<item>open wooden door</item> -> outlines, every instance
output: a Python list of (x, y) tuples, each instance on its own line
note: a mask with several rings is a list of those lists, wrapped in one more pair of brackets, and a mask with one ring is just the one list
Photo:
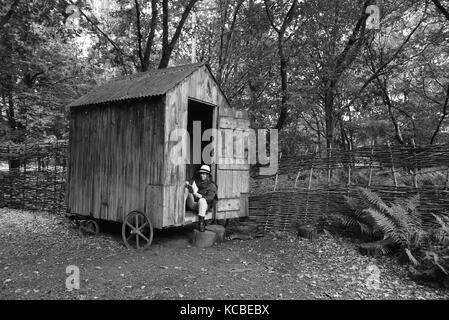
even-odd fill
[(245, 111), (235, 110), (231, 108), (221, 106), (218, 111), (218, 127), (221, 139), (217, 139), (217, 148), (216, 183), (218, 188), (217, 195), (219, 199), (216, 208), (216, 219), (224, 219), (242, 217), (248, 215), (247, 205), (249, 188), (249, 174), (250, 170), (248, 146), (247, 140), (250, 122)]

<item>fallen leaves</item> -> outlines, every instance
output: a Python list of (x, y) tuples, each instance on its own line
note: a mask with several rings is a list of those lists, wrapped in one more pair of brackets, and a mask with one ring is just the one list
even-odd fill
[[(0, 209), (0, 239), (5, 244), (0, 247), (0, 269), (2, 273), (0, 295), (9, 299), (50, 298), (75, 299), (115, 298), (124, 299), (181, 299), (185, 297), (193, 299), (221, 298), (230, 299), (248, 298), (283, 299), (448, 299), (448, 292), (419, 285), (408, 278), (403, 268), (390, 259), (376, 259), (360, 255), (350, 243), (327, 234), (313, 241), (298, 238), (287, 232), (277, 232), (248, 241), (227, 241), (218, 246), (201, 250), (187, 245), (181, 249), (175, 247), (156, 245), (158, 253), (134, 254), (126, 249), (119, 240), (100, 235), (95, 237), (80, 238), (74, 229), (64, 223), (61, 217), (44, 213), (5, 209)], [(64, 285), (66, 277), (65, 267), (72, 264), (79, 266), (82, 278), (80, 291), (67, 292)], [(370, 274), (368, 268), (371, 264), (377, 266), (380, 272), (379, 289), (368, 288), (366, 281)]]

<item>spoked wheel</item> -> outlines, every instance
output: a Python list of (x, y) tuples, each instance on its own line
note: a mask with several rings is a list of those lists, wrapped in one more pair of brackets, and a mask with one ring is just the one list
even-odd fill
[(93, 220), (85, 220), (79, 223), (79, 234), (82, 236), (94, 235), (98, 235), (99, 231), (99, 226), (97, 222)]
[(143, 251), (151, 245), (153, 237), (153, 227), (150, 220), (142, 213), (138, 211), (131, 211), (125, 218), (122, 225), (122, 237), (125, 244), (127, 248), (131, 249), (135, 249), (139, 251)]

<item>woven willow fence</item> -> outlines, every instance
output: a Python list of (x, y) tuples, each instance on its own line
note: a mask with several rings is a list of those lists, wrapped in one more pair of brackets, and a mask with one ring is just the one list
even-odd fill
[(326, 150), (322, 153), (317, 152), (298, 157), (280, 159), (279, 170), (274, 177), (255, 179), (252, 185), (252, 193), (249, 199), (250, 220), (265, 230), (295, 230), (301, 224), (318, 224), (329, 219), (330, 215), (348, 210), (345, 196), (360, 198), (359, 187), (365, 187), (377, 192), (386, 203), (390, 203), (399, 198), (407, 198), (418, 193), (421, 199), (418, 208), (423, 214), (424, 219), (430, 219), (430, 213), (440, 214), (449, 212), (449, 144), (426, 146), (392, 146), (388, 144), (384, 146), (374, 146), (345, 151), (333, 149)]
[(59, 142), (51, 144), (36, 144), (20, 146), (11, 146), (9, 145), (0, 147), (0, 207), (7, 207), (21, 209), (25, 209), (40, 210), (54, 212), (60, 212), (64, 210), (65, 204), (66, 162), (66, 158), (67, 142)]
[[(424, 213), (449, 213), (449, 144), (428, 146), (373, 146), (347, 151), (331, 149), (292, 158), (281, 158), (277, 175), (270, 177), (252, 179), (251, 194), (249, 198), (249, 220), (265, 230), (295, 230), (299, 224), (312, 223), (325, 219), (331, 214), (348, 210), (344, 196), (359, 197), (358, 187), (367, 187), (376, 192), (387, 202), (420, 193), (420, 204), (418, 209)], [(29, 145), (20, 147), (0, 146), (0, 207), (41, 210), (53, 212), (65, 212), (66, 157), (67, 142), (60, 142), (52, 144)], [(19, 165), (14, 170), (8, 167), (13, 160)]]

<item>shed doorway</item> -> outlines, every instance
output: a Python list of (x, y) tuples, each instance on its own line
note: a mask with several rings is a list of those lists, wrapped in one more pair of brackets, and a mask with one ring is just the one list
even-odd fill
[(214, 106), (209, 104), (203, 103), (197, 100), (192, 99), (188, 99), (188, 110), (187, 129), (190, 139), (189, 151), (190, 163), (186, 165), (186, 177), (189, 181), (204, 163), (211, 166), (212, 174), (213, 176), (215, 171), (212, 165), (211, 156), (213, 156), (213, 151), (203, 157), (203, 151), (207, 146), (210, 151), (210, 146), (211, 140), (205, 141), (202, 140), (203, 134), (207, 129), (216, 128), (214, 124)]

